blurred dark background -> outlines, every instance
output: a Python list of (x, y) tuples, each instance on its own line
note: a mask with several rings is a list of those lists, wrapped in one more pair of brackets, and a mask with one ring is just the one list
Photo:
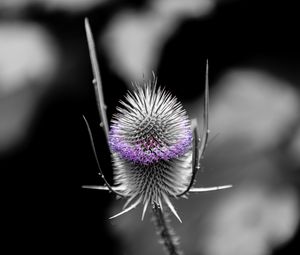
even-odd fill
[(220, 0), (121, 0), (100, 0), (78, 1), (34, 0), (20, 1), (0, 0), (0, 164), (3, 188), (3, 234), (9, 251), (19, 250), (34, 253), (57, 252), (93, 254), (163, 254), (150, 221), (150, 213), (142, 223), (140, 208), (113, 221), (107, 218), (121, 209), (122, 203), (106, 192), (82, 189), (81, 185), (102, 185), (93, 155), (82, 115), (86, 116), (90, 123), (102, 168), (112, 184), (113, 178), (110, 155), (99, 122), (92, 83), (92, 74), (84, 28), (84, 18), (89, 17), (97, 47), (109, 119), (132, 82), (150, 77), (152, 69), (157, 73), (158, 81), (181, 100), (191, 117), (198, 117), (201, 124), (205, 61), (209, 58), (210, 72), (211, 104), (210, 116), (212, 133), (202, 172), (198, 175), (197, 186), (208, 186), (233, 184), (234, 188), (230, 191), (193, 195), (187, 200), (174, 202), (184, 222), (179, 224), (172, 218), (186, 254), (236, 254), (265, 255), (296, 254), (299, 247), (300, 127), (300, 69), (299, 8), (296, 1)]

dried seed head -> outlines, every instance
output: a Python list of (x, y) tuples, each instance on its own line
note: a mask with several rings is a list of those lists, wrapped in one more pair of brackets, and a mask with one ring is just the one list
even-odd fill
[(191, 175), (191, 157), (192, 137), (191, 124), (180, 102), (168, 92), (156, 86), (156, 79), (141, 86), (136, 86), (134, 92), (126, 94), (125, 101), (121, 101), (122, 107), (117, 108), (118, 113), (113, 116), (111, 127), (109, 134), (109, 143), (113, 154), (116, 184), (123, 190), (126, 196), (130, 197), (130, 202), (136, 200), (132, 206), (136, 206), (139, 203), (144, 203), (143, 216), (149, 203), (151, 204), (155, 203), (161, 207), (163, 200), (171, 209), (175, 214), (174, 209), (169, 200), (168, 196), (175, 196), (181, 192), (187, 187), (189, 179)]

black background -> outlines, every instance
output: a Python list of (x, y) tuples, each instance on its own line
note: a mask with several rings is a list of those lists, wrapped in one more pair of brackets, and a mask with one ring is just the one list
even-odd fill
[[(101, 164), (108, 179), (112, 182), (112, 172), (108, 150), (101, 130), (98, 125), (99, 120), (91, 82), (92, 76), (85, 36), (83, 21), (85, 16), (88, 16), (95, 34), (101, 34), (114, 13), (127, 6), (138, 9), (144, 7), (144, 1), (116, 1), (81, 14), (69, 14), (58, 11), (48, 12), (37, 6), (32, 6), (24, 19), (37, 21), (49, 29), (57, 39), (62, 50), (63, 58), (59, 73), (54, 82), (55, 86), (50, 95), (45, 95), (30, 133), (25, 143), (16, 150), (1, 156), (1, 167), (4, 201), (1, 211), (4, 211), (3, 221), (6, 226), (4, 234), (11, 242), (7, 243), (10, 252), (16, 249), (41, 254), (49, 251), (70, 253), (77, 252), (87, 254), (123, 254), (120, 250), (120, 240), (110, 233), (107, 226), (107, 208), (114, 199), (113, 195), (81, 189), (84, 184), (103, 184), (98, 175), (89, 140), (82, 117), (83, 113), (91, 123)], [(299, 49), (299, 9), (295, 1), (220, 1), (212, 15), (199, 19), (195, 19), (185, 22), (165, 46), (157, 72), (162, 84), (172, 84), (172, 89), (180, 100), (187, 101), (201, 95), (201, 91), (194, 86), (195, 78), (204, 77), (204, 69), (206, 57), (210, 60), (212, 84), (228, 68), (235, 66), (251, 65), (251, 60), (260, 60), (255, 62), (284, 78), (293, 81), (299, 81), (300, 54)], [(113, 113), (115, 105), (126, 91), (125, 82), (110, 69), (104, 52), (99, 49), (99, 53), (104, 90), (109, 116)], [(288, 243), (272, 254), (295, 254), (299, 244), (299, 230), (297, 235)], [(112, 90), (105, 84), (113, 84), (116, 89)]]

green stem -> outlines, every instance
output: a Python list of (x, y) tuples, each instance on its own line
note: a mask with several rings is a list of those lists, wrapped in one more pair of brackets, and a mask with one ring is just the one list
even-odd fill
[(179, 248), (178, 239), (170, 225), (170, 222), (168, 218), (168, 216), (164, 211), (163, 213), (162, 209), (155, 203), (152, 204), (153, 216), (153, 220), (156, 226), (157, 232), (161, 239), (161, 241), (164, 246), (166, 250), (168, 255), (183, 255)]

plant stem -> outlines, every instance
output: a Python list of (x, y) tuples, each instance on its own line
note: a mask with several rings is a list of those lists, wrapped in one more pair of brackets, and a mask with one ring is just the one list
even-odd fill
[(160, 206), (155, 203), (152, 204), (153, 216), (153, 220), (156, 226), (157, 232), (161, 239), (161, 242), (164, 246), (166, 250), (168, 255), (183, 255), (183, 253), (179, 250), (178, 239), (170, 225), (170, 219), (169, 221), (168, 216), (165, 212), (164, 213), (160, 207)]

